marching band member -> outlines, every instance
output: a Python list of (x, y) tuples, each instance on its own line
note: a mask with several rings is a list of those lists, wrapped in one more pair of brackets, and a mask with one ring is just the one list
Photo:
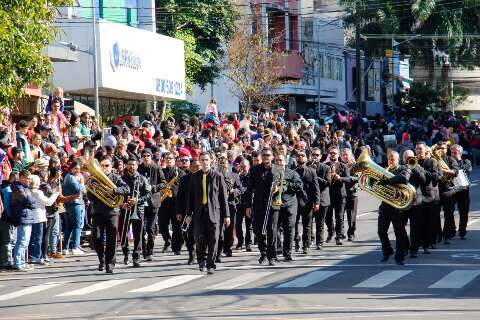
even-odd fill
[(145, 206), (151, 196), (151, 187), (147, 179), (138, 173), (138, 160), (134, 157), (128, 159), (126, 169), (126, 173), (122, 176), (122, 180), (128, 185), (130, 191), (121, 207), (120, 222), (119, 227), (121, 234), (120, 233), (122, 249), (124, 256), (124, 264), (128, 265), (129, 261), (128, 232), (131, 224), (134, 243), (132, 257), (134, 267), (140, 267), (139, 259), (142, 248), (142, 241), (144, 221), (144, 216)]
[(308, 253), (308, 248), (310, 247), (311, 239), (312, 213), (318, 211), (320, 207), (320, 193), (317, 176), (315, 170), (307, 166), (307, 154), (303, 151), (299, 151), (297, 154), (297, 167), (295, 170), (301, 178), (303, 185), (302, 189), (298, 192), (298, 211), (296, 219), (295, 238), (295, 248), (298, 252), (300, 237), (299, 223), (301, 217), (302, 223), (302, 247), (304, 255)]
[[(381, 261), (386, 262), (393, 253), (393, 250), (388, 235), (388, 230), (391, 224), (393, 225), (396, 241), (395, 260), (398, 265), (402, 265), (409, 247), (409, 240), (405, 228), (404, 220), (399, 210), (391, 206), (387, 202), (382, 202), (378, 211), (378, 233), (382, 246), (383, 257)], [(391, 151), (388, 156), (388, 166), (387, 171), (388, 171), (395, 175), (391, 178), (380, 181), (383, 185), (406, 184), (410, 177), (405, 167), (399, 165), (399, 154), (395, 151)]]
[[(331, 169), (331, 182), (329, 190), (330, 192), (330, 199), (331, 205), (326, 217), (326, 222), (328, 229), (327, 243), (333, 237), (333, 233), (335, 229), (335, 235), (336, 245), (343, 245), (342, 240), (344, 237), (344, 213), (347, 193), (345, 184), (350, 183), (350, 173), (346, 165), (339, 161), (339, 150), (336, 146), (329, 149), (329, 159), (327, 165), (329, 165)], [(335, 227), (334, 229), (333, 216), (335, 217)]]
[[(458, 207), (459, 215), (460, 218), (459, 223), (459, 235), (460, 239), (465, 240), (465, 236), (467, 232), (466, 229), (468, 222), (468, 216), (469, 212), (470, 200), (469, 181), (465, 181), (464, 185), (460, 186), (454, 197), (454, 208), (456, 203)], [(468, 179), (472, 170), (472, 166), (470, 160), (466, 159), (462, 159), (463, 150), (462, 146), (456, 144), (451, 146), (451, 155), (457, 162), (460, 170), (462, 170)]]
[(145, 220), (145, 227), (147, 235), (145, 246), (145, 254), (147, 261), (153, 261), (153, 252), (156, 228), (157, 225), (158, 213), (160, 205), (160, 201), (155, 201), (160, 195), (160, 191), (163, 187), (165, 183), (165, 178), (162, 170), (154, 162), (152, 158), (152, 149), (146, 148), (141, 151), (142, 161), (138, 168), (138, 172), (142, 175), (147, 178), (151, 187), (151, 196), (148, 200), (145, 206), (144, 216)]
[(187, 215), (186, 222), (188, 224), (193, 223), (199, 269), (203, 272), (206, 266), (208, 274), (213, 274), (216, 267), (215, 263), (215, 259), (217, 255), (220, 226), (223, 222), (227, 227), (230, 223), (230, 216), (228, 206), (227, 192), (223, 175), (211, 168), (211, 155), (207, 152), (201, 152), (200, 159), (201, 170), (192, 175), (186, 202), (187, 206), (185, 211)]
[[(250, 200), (246, 198), (246, 192), (250, 175), (250, 164), (248, 160), (245, 159), (240, 162), (240, 174), (239, 172), (241, 194), (235, 224), (235, 229), (237, 240), (237, 249), (241, 249), (244, 243), (247, 252), (252, 252), (251, 246), (253, 238), (252, 231), (252, 218), (245, 215), (247, 206), (251, 203), (251, 198)], [(244, 237), (242, 224), (245, 219), (245, 235)]]
[[(347, 217), (348, 227), (347, 233), (348, 241), (354, 241), (355, 237), (356, 226), (357, 208), (358, 204), (357, 185), (358, 177), (354, 175), (350, 175), (350, 181), (346, 185), (346, 191), (347, 195), (346, 198), (345, 209)], [(351, 173), (355, 163), (355, 159), (352, 152), (351, 148), (344, 148), (341, 152), (341, 159), (346, 166)]]
[[(106, 267), (106, 273), (113, 273), (116, 261), (116, 249), (118, 229), (118, 224), (119, 208), (113, 208), (108, 206), (93, 194), (88, 191), (88, 195), (93, 207), (93, 222), (95, 229), (94, 235), (95, 247), (99, 261), (99, 271), (103, 271)], [(110, 157), (106, 157), (100, 161), (100, 165), (103, 172), (113, 183), (116, 187), (112, 190), (108, 190), (111, 195), (120, 195), (124, 196), (129, 194), (130, 192), (128, 185), (121, 179), (121, 177), (112, 172), (112, 161)], [(104, 235), (106, 240), (106, 246), (104, 242)]]

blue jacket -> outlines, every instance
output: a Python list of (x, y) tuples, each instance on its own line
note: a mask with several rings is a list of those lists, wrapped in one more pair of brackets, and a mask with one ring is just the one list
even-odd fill
[(17, 181), (12, 184), (12, 190), (10, 202), (12, 217), (12, 223), (16, 226), (24, 224), (33, 224), (35, 220), (34, 219), (34, 215), (32, 209), (37, 207), (36, 201), (31, 192), (31, 189), (18, 181)]
[[(69, 173), (68, 172), (63, 181), (62, 190), (64, 196), (68, 196), (80, 193), (85, 191), (84, 187), (76, 177)], [(83, 204), (82, 198), (81, 197), (79, 198), (74, 200), (70, 202), (66, 203), (66, 205), (70, 205)]]
[(6, 181), (3, 181), (1, 187), (0, 185), (1, 191), (2, 200), (4, 207), (4, 212), (2, 216), (2, 218), (6, 221), (10, 222), (11, 216), (11, 207), (10, 202), (12, 190), (11, 189), (11, 184), (7, 181), (9, 180), (4, 180)]

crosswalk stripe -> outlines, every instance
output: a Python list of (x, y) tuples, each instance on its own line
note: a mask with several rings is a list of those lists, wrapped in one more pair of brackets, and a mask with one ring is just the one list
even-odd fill
[(364, 288), (382, 288), (398, 280), (403, 277), (412, 272), (412, 270), (392, 270), (390, 271), (384, 271), (377, 274), (353, 286), (353, 287)]
[(88, 294), (107, 289), (135, 280), (136, 279), (115, 279), (113, 280), (109, 280), (94, 284), (80, 289), (67, 292), (57, 295), (57, 297), (74, 296), (79, 296)]
[(179, 276), (176, 276), (156, 283), (145, 287), (129, 291), (131, 293), (141, 293), (156, 292), (169, 288), (177, 286), (204, 276), (205, 275), (183, 275)]
[(16, 291), (6, 294), (0, 296), (0, 301), (4, 301), (16, 298), (27, 295), (36, 293), (50, 289), (58, 286), (64, 284), (60, 282), (56, 282), (58, 283), (46, 283), (34, 286), (24, 289)]
[(480, 275), (480, 270), (456, 270), (451, 272), (438, 281), (433, 284), (428, 287), (434, 289), (456, 289), (461, 288)]
[(308, 287), (315, 284), (327, 279), (341, 272), (342, 271), (315, 271), (293, 280), (279, 285), (275, 288), (297, 288)]
[(249, 283), (251, 283), (269, 275), (273, 274), (273, 272), (258, 272), (254, 273), (246, 273), (231, 279), (230, 279), (209, 287), (207, 287), (207, 290), (228, 290), (240, 287)]

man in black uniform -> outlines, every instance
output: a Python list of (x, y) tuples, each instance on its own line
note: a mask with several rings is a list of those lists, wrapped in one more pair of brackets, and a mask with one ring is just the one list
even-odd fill
[(422, 200), (421, 211), (424, 215), (425, 223), (423, 232), (425, 233), (426, 240), (428, 247), (432, 249), (436, 247), (437, 231), (436, 233), (438, 223), (440, 218), (439, 213), (438, 182), (440, 178), (438, 164), (435, 159), (427, 157), (427, 146), (422, 140), (416, 143), (415, 149), (416, 155), (418, 159), (418, 163), (424, 170), (426, 181), (421, 190)]
[(441, 178), (439, 183), (440, 199), (441, 205), (443, 209), (444, 215), (443, 238), (445, 244), (449, 244), (449, 240), (455, 236), (456, 232), (454, 217), (454, 198), (456, 191), (452, 179), (458, 175), (458, 165), (456, 160), (449, 156), (447, 156), (447, 143), (443, 141), (437, 143), (437, 150), (448, 168), (442, 168), (440, 165)]
[[(182, 169), (186, 174), (182, 177), (180, 179), (176, 201), (177, 219), (180, 223), (184, 221), (186, 214), (186, 202), (188, 197), (189, 187), (192, 175), (200, 169), (198, 159), (193, 159), (191, 160), (187, 157), (182, 157), (180, 160), (182, 164)], [(189, 254), (188, 265), (193, 264), (195, 257), (195, 241), (193, 231), (195, 226), (191, 225), (184, 231), (182, 230), (187, 249)], [(190, 168), (188, 171), (184, 166), (188, 163), (190, 163)]]
[(185, 211), (187, 215), (186, 223), (191, 224), (193, 215), (193, 220), (194, 234), (199, 265), (199, 269), (203, 272), (206, 266), (208, 274), (213, 274), (216, 267), (215, 263), (215, 259), (217, 255), (220, 226), (221, 224), (230, 225), (230, 216), (228, 206), (227, 192), (223, 176), (221, 173), (211, 169), (211, 157), (209, 153), (203, 152), (200, 157), (201, 170), (192, 175), (186, 202), (187, 206)]
[(156, 229), (158, 213), (160, 204), (159, 200), (160, 192), (165, 183), (165, 178), (163, 172), (152, 160), (152, 150), (147, 148), (142, 151), (142, 164), (139, 165), (138, 172), (149, 180), (151, 188), (151, 198), (149, 198), (145, 207), (145, 227), (147, 235), (147, 240), (145, 244), (145, 254), (147, 261), (153, 261), (153, 252)]
[[(254, 232), (258, 242), (258, 247), (261, 255), (258, 262), (261, 264), (267, 259), (271, 265), (274, 265), (274, 260), (276, 257), (276, 249), (278, 217), (278, 211), (271, 208), (271, 204), (267, 209), (267, 204), (270, 193), (274, 194), (278, 191), (278, 187), (274, 183), (274, 179), (272, 171), (273, 150), (267, 147), (262, 150), (262, 164), (254, 166), (250, 170), (249, 180), (245, 197), (247, 204), (245, 213), (247, 218), (253, 218)], [(266, 228), (266, 234), (262, 234), (263, 225), (266, 218), (267, 223)]]
[[(176, 218), (176, 214), (177, 212), (175, 207), (179, 180), (185, 173), (175, 165), (175, 157), (171, 152), (167, 152), (162, 155), (166, 165), (166, 167), (162, 170), (167, 184), (174, 182), (171, 188), (171, 197), (167, 197), (163, 200), (161, 209), (159, 215), (160, 223), (159, 223), (162, 235), (165, 242), (163, 252), (166, 251), (171, 240), (172, 250), (175, 255), (180, 255), (182, 244), (183, 246), (183, 239), (181, 229), (181, 223)], [(172, 226), (172, 234), (170, 238), (169, 227), (170, 222)]]
[[(346, 191), (346, 184), (350, 183), (350, 174), (346, 165), (339, 161), (339, 150), (336, 146), (329, 149), (329, 160), (327, 164), (330, 166), (331, 171), (330, 198), (331, 205), (329, 210), (327, 213), (326, 222), (328, 229), (328, 234), (327, 243), (333, 236), (334, 228), (335, 230), (335, 235), (336, 245), (343, 245), (341, 240), (345, 238), (344, 233), (344, 212), (347, 194)], [(335, 218), (335, 229), (333, 226), (333, 215)]]
[[(99, 261), (99, 271), (102, 271), (106, 265), (106, 272), (112, 274), (114, 269), (116, 261), (116, 250), (118, 227), (119, 208), (113, 208), (108, 206), (94, 195), (88, 192), (88, 196), (93, 205), (93, 223), (95, 227), (95, 247)], [(112, 172), (112, 162), (111, 158), (107, 157), (100, 161), (100, 165), (103, 172), (113, 183), (116, 186), (113, 190), (109, 190), (110, 194), (123, 196), (128, 195), (130, 191), (128, 186), (121, 178), (121, 177)], [(104, 242), (104, 235), (106, 239), (106, 246)]]
[[(246, 190), (248, 185), (249, 177), (250, 164), (248, 160), (245, 159), (240, 162), (240, 174), (239, 172), (241, 194), (235, 224), (235, 228), (237, 240), (237, 249), (241, 249), (245, 242), (246, 250), (247, 252), (251, 252), (252, 236), (252, 221), (251, 217), (246, 217), (245, 213), (247, 206), (251, 204), (251, 200), (246, 199)], [(243, 223), (244, 219), (246, 230), (244, 237), (243, 230)]]
[(275, 166), (278, 168), (284, 168), (284, 172), (281, 200), (282, 203), (279, 212), (279, 222), (283, 229), (284, 233), (283, 254), (285, 261), (292, 261), (291, 252), (293, 247), (295, 231), (295, 225), (297, 218), (297, 212), (298, 208), (297, 195), (303, 188), (303, 183), (298, 173), (288, 167), (283, 154), (278, 153), (275, 157)]
[(317, 212), (320, 206), (320, 194), (317, 176), (315, 170), (307, 166), (307, 157), (305, 151), (299, 151), (297, 154), (297, 167), (295, 170), (299, 175), (303, 183), (303, 187), (298, 194), (298, 212), (296, 221), (295, 238), (295, 249), (299, 248), (300, 236), (299, 223), (301, 217), (302, 223), (302, 245), (303, 253), (307, 255), (311, 240), (312, 211)]
[[(468, 222), (468, 218), (470, 202), (470, 198), (469, 187), (464, 184), (463, 186), (456, 186), (457, 191), (454, 197), (454, 208), (456, 203), (458, 207), (459, 215), (459, 235), (460, 239), (465, 240), (465, 236), (467, 232), (466, 229)], [(459, 169), (463, 171), (468, 179), (472, 170), (472, 166), (470, 160), (466, 159), (462, 159), (463, 150), (462, 146), (458, 145), (452, 145), (451, 148), (451, 154), (453, 158), (457, 161)]]
[(325, 164), (320, 162), (322, 156), (320, 148), (313, 148), (311, 154), (312, 160), (310, 166), (316, 170), (316, 173), (319, 187), (320, 195), (320, 206), (318, 211), (314, 212), (315, 219), (316, 225), (316, 249), (321, 251), (324, 241), (324, 236), (325, 218), (330, 205), (330, 192), (329, 190), (331, 182), (331, 170), (329, 166)]
[(403, 162), (409, 172), (410, 176), (408, 182), (416, 188), (416, 196), (413, 205), (405, 213), (405, 218), (410, 220), (410, 258), (416, 258), (419, 247), (422, 246), (425, 254), (429, 253), (428, 248), (428, 235), (426, 231), (427, 215), (422, 210), (423, 197), (422, 196), (422, 189), (424, 189), (427, 181), (423, 167), (418, 164), (414, 166), (409, 166), (408, 162), (410, 158), (414, 157), (413, 151), (409, 150), (405, 150), (403, 154)]
[(121, 208), (120, 222), (119, 227), (121, 240), (121, 244), (123, 244), (122, 250), (124, 255), (124, 262), (126, 266), (128, 263), (129, 250), (128, 243), (128, 230), (131, 224), (134, 242), (132, 257), (134, 267), (140, 267), (139, 259), (142, 248), (143, 224), (144, 220), (144, 209), (151, 195), (151, 188), (148, 180), (137, 172), (138, 166), (138, 160), (134, 157), (130, 157), (127, 163), (126, 172), (122, 177), (123, 181), (127, 184), (130, 190), (130, 194), (126, 196)]
[[(409, 248), (409, 241), (405, 227), (404, 215), (397, 209), (384, 202), (382, 202), (379, 208), (378, 225), (378, 233), (382, 246), (383, 257), (381, 261), (386, 262), (393, 253), (393, 250), (388, 235), (388, 230), (391, 224), (393, 225), (396, 241), (396, 245), (395, 260), (398, 265), (402, 265)], [(391, 151), (388, 156), (388, 171), (395, 175), (391, 178), (380, 181), (384, 185), (406, 184), (409, 180), (410, 176), (406, 168), (399, 165), (399, 154), (395, 151)]]

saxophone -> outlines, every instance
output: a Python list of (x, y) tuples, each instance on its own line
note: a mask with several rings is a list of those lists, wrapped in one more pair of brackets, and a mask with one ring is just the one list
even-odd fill
[[(448, 165), (443, 159), (443, 152), (437, 149), (437, 144), (436, 144), (431, 147), (431, 153), (433, 158), (437, 161), (439, 165), (442, 170), (450, 170), (449, 166)], [(453, 178), (454, 177), (442, 175), (442, 179), (447, 182), (452, 180)]]
[(162, 202), (167, 198), (171, 198), (173, 195), (173, 188), (176, 184), (178, 179), (178, 171), (176, 171), (174, 177), (161, 189), (160, 194), (161, 192), (160, 198), (160, 202)]
[(272, 167), (272, 171), (274, 178), (272, 188), (274, 184), (278, 187), (278, 191), (274, 196), (273, 194), (273, 198), (271, 202), (271, 207), (275, 210), (279, 210), (282, 204), (282, 199), (283, 187), (285, 183), (284, 179), (285, 171), (285, 167), (283, 166), (279, 166), (275, 165)]

